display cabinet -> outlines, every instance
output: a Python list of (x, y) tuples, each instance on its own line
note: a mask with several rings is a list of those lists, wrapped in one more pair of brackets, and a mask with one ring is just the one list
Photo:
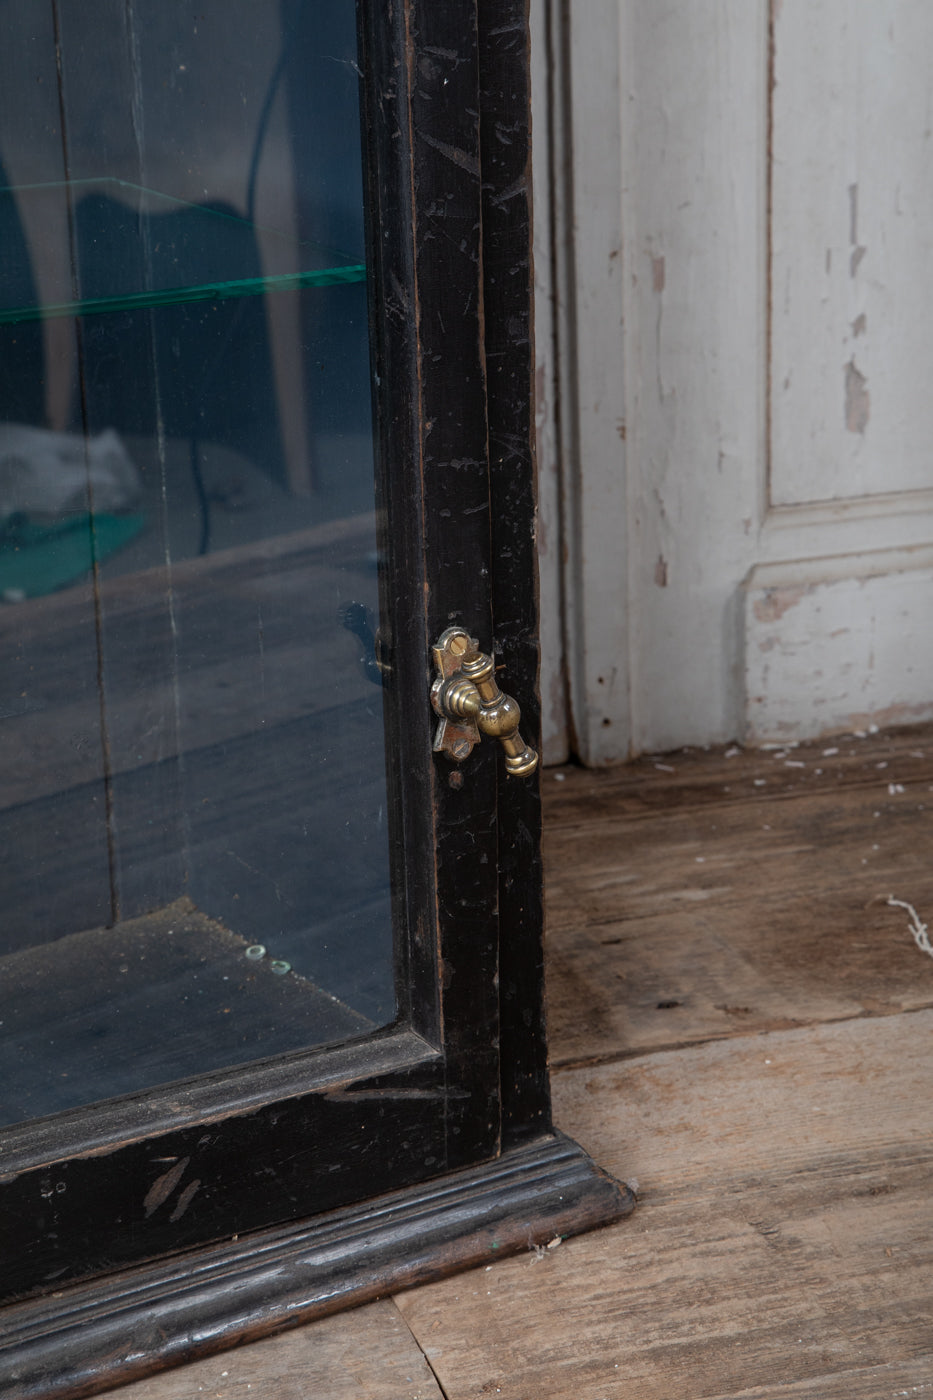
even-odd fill
[(0, 541), (2, 924), (0, 931), (0, 1206), (3, 1242), (0, 1390), (15, 1396), (78, 1396), (409, 1284), (620, 1217), (632, 1198), (550, 1125), (543, 1008), (537, 732), (527, 25), (521, 0), (310, 0), (194, 6), (183, 0), (89, 0), (80, 7), (9, 0), (1, 82)]

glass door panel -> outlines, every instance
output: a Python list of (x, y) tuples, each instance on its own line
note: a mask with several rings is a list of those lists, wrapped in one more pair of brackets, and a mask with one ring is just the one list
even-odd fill
[(0, 234), (0, 719), (0, 1043), (3, 1065), (0, 1122), (13, 1123), (264, 1057), (365, 1034), (395, 1018), (382, 679), (377, 653), (378, 573), (355, 4), (348, 0), (197, 7), (182, 0), (89, 0), (80, 7), (7, 0), (5, 54), (0, 57)]

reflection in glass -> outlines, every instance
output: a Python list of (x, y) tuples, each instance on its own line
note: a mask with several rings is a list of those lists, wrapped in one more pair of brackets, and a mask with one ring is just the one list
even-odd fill
[(0, 72), (0, 712), (0, 900), (0, 1122), (14, 1122), (249, 1060), (363, 1033), (394, 1018), (381, 675), (366, 650), (378, 613), (356, 26), (353, 0), (283, 0), (279, 8), (238, 0), (202, 8), (177, 0), (85, 0), (81, 7), (6, 0)]

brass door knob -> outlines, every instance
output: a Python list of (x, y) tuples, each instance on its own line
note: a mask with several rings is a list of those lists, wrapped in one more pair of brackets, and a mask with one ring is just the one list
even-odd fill
[(446, 753), (453, 761), (462, 762), (484, 735), (499, 739), (506, 754), (506, 770), (512, 776), (524, 776), (536, 771), (538, 754), (526, 744), (519, 732), (520, 710), (516, 701), (498, 688), (492, 658), (479, 650), (477, 641), (461, 628), (451, 627), (444, 632), (432, 649), (437, 675), (431, 690), (432, 705), (440, 718), (433, 750)]

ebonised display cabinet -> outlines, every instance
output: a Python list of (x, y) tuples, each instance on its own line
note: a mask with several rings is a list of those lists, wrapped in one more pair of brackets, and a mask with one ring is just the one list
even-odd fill
[(0, 1394), (79, 1397), (376, 1296), (626, 1215), (633, 1199), (551, 1126), (543, 1005), (532, 388), (528, 40), (525, 0), (157, 0), (90, 0), (80, 7), (10, 0), (0, 75), (0, 574), (1, 734), (0, 1131)]

